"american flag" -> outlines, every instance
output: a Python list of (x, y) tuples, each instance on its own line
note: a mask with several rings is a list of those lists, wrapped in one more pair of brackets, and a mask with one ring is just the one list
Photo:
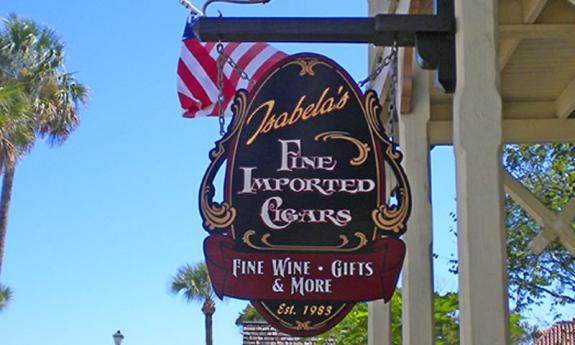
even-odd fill
[[(192, 118), (203, 116), (219, 116), (218, 98), (219, 94), (218, 85), (218, 71), (217, 60), (219, 54), (215, 42), (200, 42), (195, 35), (193, 28), (198, 17), (192, 14), (188, 18), (184, 32), (182, 48), (177, 69), (177, 90), (184, 117)], [(232, 58), (241, 70), (245, 71), (250, 78), (255, 81), (262, 76), (267, 69), (287, 55), (265, 43), (235, 43), (224, 43), (224, 53)], [(241, 79), (239, 74), (227, 63), (223, 70), (223, 106), (226, 115), (230, 115), (231, 104), (236, 90), (244, 88), (249, 91), (253, 85), (247, 80)]]

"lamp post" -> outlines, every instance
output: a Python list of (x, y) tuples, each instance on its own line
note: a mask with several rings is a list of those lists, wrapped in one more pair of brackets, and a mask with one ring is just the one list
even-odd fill
[(116, 345), (121, 345), (123, 338), (124, 340), (124, 336), (119, 330), (113, 335), (114, 343)]

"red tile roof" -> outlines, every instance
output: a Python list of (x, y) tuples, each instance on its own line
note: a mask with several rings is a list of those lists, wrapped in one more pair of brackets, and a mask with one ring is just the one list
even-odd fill
[[(243, 345), (314, 345), (318, 344), (317, 338), (303, 338), (293, 337), (283, 333), (279, 332), (265, 321), (244, 321), (242, 326), (243, 330)], [(326, 344), (336, 345), (329, 339)]]
[(575, 318), (571, 321), (561, 321), (556, 323), (551, 327), (547, 329), (541, 331), (535, 345), (575, 345)]

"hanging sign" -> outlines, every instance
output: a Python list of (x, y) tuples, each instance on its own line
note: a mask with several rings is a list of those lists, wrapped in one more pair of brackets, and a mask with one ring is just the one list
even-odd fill
[[(200, 194), (200, 208), (205, 228), (210, 234), (203, 244), (213, 289), (219, 297), (228, 296), (249, 300), (270, 324), (291, 335), (310, 336), (324, 332), (339, 322), (350, 310), (356, 302), (391, 298), (400, 272), (405, 252), (405, 245), (398, 237), (405, 232), (411, 204), (408, 182), (400, 164), (401, 154), (385, 134), (379, 119), (380, 106), (375, 92), (369, 91), (364, 95), (347, 73), (339, 65), (324, 57), (312, 54), (299, 54), (285, 58), (273, 67), (257, 83), (249, 94), (244, 89), (237, 92), (233, 106), (234, 117), (227, 133), (210, 153), (211, 163), (203, 179)], [(224, 198), (222, 203), (214, 202), (213, 180), (226, 159)]]

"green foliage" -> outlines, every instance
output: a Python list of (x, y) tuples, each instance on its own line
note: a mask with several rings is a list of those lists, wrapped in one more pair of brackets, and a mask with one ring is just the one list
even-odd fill
[(213, 345), (212, 324), (212, 316), (215, 312), (215, 307), (214, 298), (215, 294), (210, 280), (207, 266), (204, 261), (193, 265), (186, 264), (181, 267), (171, 281), (170, 289), (172, 293), (177, 294), (181, 292), (188, 302), (203, 302), (202, 309), (205, 319), (205, 325), (206, 345)]
[(434, 301), (435, 333), (437, 345), (459, 344), (459, 333), (458, 310), (458, 297), (457, 293), (452, 292), (442, 295), (435, 295)]
[(329, 339), (333, 339), (336, 344), (348, 344), (352, 345), (367, 344), (367, 333), (368, 311), (368, 307), (366, 303), (358, 303), (342, 321), (328, 332), (320, 336), (321, 340), (325, 343), (327, 343)]
[(88, 91), (86, 86), (77, 82), (73, 75), (65, 72), (64, 63), (64, 45), (51, 28), (40, 25), (31, 20), (19, 18), (13, 14), (3, 20), (4, 25), (0, 32), (0, 88), (7, 90), (17, 88), (18, 107), (12, 107), (11, 111), (2, 113), (9, 116), (0, 121), (1, 130), (16, 128), (9, 120), (19, 120), (24, 112), (31, 115), (26, 124), (26, 139), (11, 143), (19, 149), (19, 155), (26, 153), (32, 147), (37, 136), (48, 139), (51, 144), (62, 144), (79, 124), (78, 106), (88, 101)]
[[(367, 344), (367, 333), (368, 311), (367, 303), (358, 303), (344, 319), (330, 331), (319, 336), (320, 343), (327, 343), (334, 341), (338, 344), (346, 344), (354, 345)], [(458, 333), (458, 297), (456, 293), (447, 293), (444, 295), (435, 295), (435, 320), (436, 344), (439, 345), (459, 344)], [(401, 344), (401, 310), (402, 306), (401, 299), (401, 293), (398, 289), (392, 298), (391, 303), (392, 322), (391, 326), (392, 332), (392, 344), (397, 345)], [(251, 305), (247, 305), (245, 309), (240, 313), (236, 321), (236, 325), (240, 326), (245, 321), (264, 320)]]
[(28, 148), (27, 145), (32, 142), (34, 137), (33, 120), (29, 105), (24, 94), (22, 85), (14, 81), (8, 81), (0, 85), (0, 159), (0, 169), (3, 161), (8, 160), (14, 161), (17, 156)]
[[(541, 230), (540, 226), (517, 204), (508, 196), (505, 201), (506, 211), (508, 271), (509, 275), (509, 291), (514, 304), (514, 311), (522, 312), (534, 304), (539, 305), (551, 300), (552, 306), (563, 305), (573, 305), (575, 301), (575, 257), (558, 242), (550, 243), (542, 253), (536, 254), (529, 247), (529, 243)], [(571, 198), (575, 197), (575, 144), (547, 144), (545, 145), (508, 145), (504, 151), (503, 161), (508, 172), (528, 189), (546, 206), (556, 212), (560, 212)], [(560, 314), (556, 312), (554, 317), (561, 318)]]
[(238, 317), (235, 322), (236, 326), (242, 326), (244, 322), (249, 321), (264, 321), (263, 317), (261, 316), (251, 304), (247, 304), (246, 306), (238, 316)]
[[(507, 264), (509, 292), (514, 312), (521, 313), (535, 305), (551, 304), (550, 311), (556, 320), (563, 317), (554, 306), (573, 306), (575, 302), (575, 257), (558, 241), (551, 242), (539, 255), (529, 248), (529, 244), (543, 229), (516, 203), (507, 195), (505, 201), (507, 240)], [(534, 145), (506, 145), (503, 155), (503, 165), (510, 174), (525, 187), (544, 205), (558, 214), (575, 195), (575, 144), (536, 144)], [(454, 266), (449, 270), (457, 275), (457, 260), (450, 260)], [(570, 228), (575, 231), (575, 220), (571, 221)]]
[[(452, 345), (459, 344), (458, 317), (458, 297), (456, 293), (447, 293), (443, 295), (435, 294), (434, 305), (435, 311), (434, 315), (435, 321), (435, 329), (436, 345)], [(356, 305), (350, 314), (328, 333), (322, 337), (325, 341), (330, 336), (336, 339), (336, 344), (355, 344), (353, 345), (367, 344), (367, 304), (363, 303)], [(402, 331), (402, 322), (401, 318), (402, 300), (400, 290), (397, 290), (393, 296), (391, 302), (391, 332), (392, 344), (397, 345), (401, 345)]]
[(79, 124), (79, 105), (87, 102), (88, 92), (86, 87), (76, 81), (72, 74), (66, 73), (64, 66), (64, 45), (52, 29), (38, 24), (31, 20), (19, 18), (13, 14), (3, 20), (3, 25), (0, 29), (0, 171), (3, 175), (2, 190), (0, 204), (0, 271), (3, 263), (5, 238), (7, 231), (7, 221), (16, 161), (31, 150), (37, 138), (44, 138), (51, 144), (62, 144)]
[[(435, 294), (434, 303), (434, 325), (435, 345), (459, 345), (459, 317), (458, 294), (454, 292), (450, 292), (442, 295)], [(331, 330), (321, 336), (322, 341), (326, 342), (328, 338), (335, 339), (337, 344), (345, 344), (358, 345), (367, 344), (367, 303), (359, 303), (354, 308), (342, 321)], [(401, 297), (401, 293), (398, 289), (391, 300), (391, 336), (393, 345), (401, 345), (402, 332), (401, 307), (402, 309)], [(521, 341), (532, 340), (530, 336), (533, 330), (528, 329), (526, 324), (522, 323), (522, 317), (517, 314), (512, 314), (510, 318), (511, 334), (514, 344), (520, 344)]]
[(10, 288), (1, 284), (0, 285), (0, 312), (4, 310), (8, 304), (12, 296), (12, 292)]
[(172, 293), (177, 294), (181, 292), (188, 302), (202, 302), (208, 299), (213, 300), (215, 295), (211, 283), (207, 267), (203, 261), (194, 265), (186, 264), (179, 268), (176, 274), (171, 281), (170, 289)]

